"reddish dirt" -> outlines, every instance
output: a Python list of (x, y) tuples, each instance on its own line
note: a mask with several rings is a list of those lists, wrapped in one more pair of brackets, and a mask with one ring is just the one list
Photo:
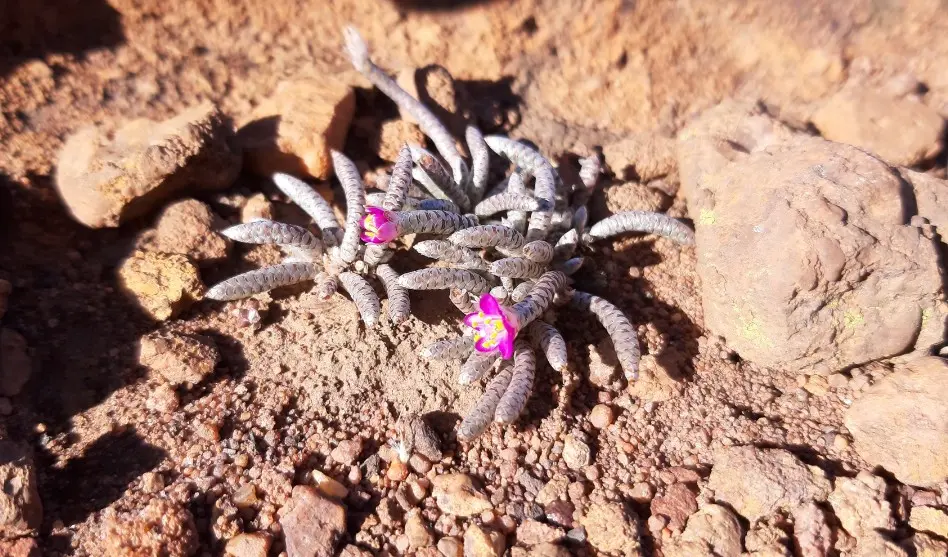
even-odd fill
[[(0, 277), (14, 285), (2, 324), (23, 334), (32, 350), (35, 370), (23, 393), (12, 399), (12, 414), (0, 417), (0, 436), (29, 442), (35, 452), (45, 516), (40, 537), (46, 555), (97, 555), (107, 512), (142, 509), (157, 489), (187, 501), (205, 554), (220, 554), (218, 535), (231, 529), (276, 533), (271, 556), (283, 550), (274, 513), (289, 497), (289, 487), (317, 468), (341, 480), (351, 471), (327, 456), (341, 439), (365, 438), (362, 460), (390, 440), (397, 418), (406, 413), (440, 412), (436, 425), (445, 435), (476, 399), (481, 387), (458, 388), (453, 365), (421, 362), (419, 348), (454, 331), (456, 314), (445, 295), (413, 296), (417, 316), (397, 331), (386, 321), (366, 332), (350, 302), (339, 296), (323, 303), (301, 288), (276, 291), (259, 330), (240, 326), (233, 304), (201, 303), (173, 321), (156, 325), (118, 291), (115, 270), (156, 215), (113, 230), (89, 230), (70, 219), (51, 185), (56, 155), (68, 134), (89, 122), (109, 126), (134, 118), (163, 119), (210, 99), (240, 125), (286, 76), (352, 73), (342, 54), (340, 28), (349, 21), (360, 27), (380, 65), (390, 71), (435, 63), (447, 67), (475, 105), (516, 108), (508, 133), (530, 139), (552, 155), (645, 132), (673, 135), (690, 116), (728, 96), (758, 98), (791, 123), (844, 84), (851, 61), (866, 56), (882, 69), (909, 68), (930, 90), (927, 103), (948, 116), (948, 22), (941, 1), (883, 2), (677, 2), (656, 0), (469, 2), (442, 9), (421, 9), (396, 1), (247, 1), (185, 0), (171, 4), (152, 0), (14, 1), (0, 8)], [(434, 471), (462, 471), (481, 478), (499, 516), (507, 514), (527, 493), (513, 475), (521, 468), (543, 481), (568, 473), (579, 501), (633, 499), (639, 482), (662, 490), (672, 465), (706, 472), (715, 446), (749, 443), (792, 448), (830, 470), (856, 470), (864, 465), (840, 437), (848, 386), (814, 396), (794, 374), (745, 363), (704, 332), (693, 250), (650, 239), (626, 239), (605, 247), (577, 279), (626, 310), (640, 327), (651, 365), (680, 380), (664, 402), (647, 402), (662, 384), (640, 398), (589, 383), (589, 348), (601, 339), (600, 329), (586, 318), (566, 324), (573, 369), (565, 379), (546, 367), (539, 374), (530, 409), (513, 428), (493, 429), (470, 448), (447, 443), (448, 456)], [(178, 387), (173, 394), (138, 363), (138, 340), (157, 329), (212, 337), (222, 357), (214, 373), (190, 389)], [(348, 542), (390, 548), (404, 528), (364, 519), (395, 486), (388, 481), (350, 486)], [(684, 202), (632, 181), (611, 187), (593, 203), (594, 210), (658, 209), (685, 217)], [(250, 515), (218, 520), (214, 502), (254, 483), (261, 501)], [(593, 464), (575, 472), (559, 458), (567, 432), (585, 430), (593, 448)], [(206, 285), (279, 256), (274, 249), (243, 250), (241, 260), (201, 271)], [(274, 190), (260, 180), (243, 176), (226, 196), (202, 197), (224, 218), (236, 217), (231, 199)], [(610, 403), (618, 419), (601, 432), (587, 418), (596, 404)], [(345, 151), (373, 166), (378, 160), (352, 138)], [(361, 89), (355, 118), (375, 117)], [(644, 526), (648, 502), (636, 507)]]

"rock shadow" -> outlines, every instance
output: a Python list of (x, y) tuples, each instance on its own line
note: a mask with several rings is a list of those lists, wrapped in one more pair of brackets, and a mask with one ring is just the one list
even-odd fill
[(67, 53), (79, 56), (92, 49), (117, 46), (125, 40), (120, 13), (105, 0), (4, 0), (0, 5), (0, 77), (5, 76), (16, 67), (32, 59), (41, 59), (50, 54)]
[(55, 506), (55, 513), (46, 512), (47, 517), (54, 516), (68, 526), (82, 522), (91, 514), (107, 507), (121, 497), (130, 484), (146, 472), (157, 467), (166, 456), (166, 451), (144, 441), (134, 429), (104, 435), (88, 446), (82, 456), (69, 460), (65, 466), (57, 468), (49, 455), (38, 456), (41, 481), (41, 495), (47, 508)]
[(496, 0), (389, 0), (400, 9), (423, 12), (446, 12), (464, 9), (479, 5), (496, 2)]

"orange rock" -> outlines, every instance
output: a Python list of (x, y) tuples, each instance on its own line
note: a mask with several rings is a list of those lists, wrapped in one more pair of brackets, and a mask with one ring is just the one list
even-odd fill
[(331, 175), (330, 149), (342, 149), (355, 109), (355, 95), (348, 85), (332, 78), (316, 79), (307, 78), (281, 82), (269, 99), (263, 102), (254, 112), (252, 121), (239, 130), (238, 139), (245, 151), (247, 167), (256, 174), (267, 176), (277, 171), (302, 176), (308, 175), (320, 179), (328, 179)]

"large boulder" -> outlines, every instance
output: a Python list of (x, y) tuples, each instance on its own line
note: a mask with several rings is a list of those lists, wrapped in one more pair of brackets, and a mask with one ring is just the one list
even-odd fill
[(943, 339), (946, 312), (935, 243), (908, 223), (914, 211), (913, 197), (898, 172), (874, 156), (850, 146), (792, 132), (754, 107), (726, 102), (705, 114), (680, 134), (678, 148), (682, 184), (697, 231), (697, 263), (702, 282), (705, 325), (746, 358), (761, 364), (827, 373), (845, 367), (918, 349), (927, 349)]
[(916, 360), (890, 374), (863, 392), (861, 397), (852, 404), (845, 416), (845, 423), (853, 437), (855, 450), (867, 463), (884, 468), (906, 484), (920, 486), (937, 484), (948, 478), (948, 404), (948, 362), (935, 356)]

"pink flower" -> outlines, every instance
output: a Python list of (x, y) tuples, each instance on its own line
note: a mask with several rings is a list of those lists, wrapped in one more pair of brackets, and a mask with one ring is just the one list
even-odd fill
[(514, 343), (519, 327), (515, 317), (499, 304), (495, 297), (488, 293), (482, 295), (479, 300), (479, 307), (480, 311), (466, 315), (464, 323), (474, 329), (475, 349), (481, 352), (490, 352), (497, 349), (504, 359), (509, 359), (513, 355)]
[(391, 212), (385, 210), (379, 207), (367, 206), (365, 214), (360, 223), (363, 230), (361, 237), (364, 242), (375, 244), (384, 244), (389, 242), (397, 236), (397, 227), (394, 216)]

